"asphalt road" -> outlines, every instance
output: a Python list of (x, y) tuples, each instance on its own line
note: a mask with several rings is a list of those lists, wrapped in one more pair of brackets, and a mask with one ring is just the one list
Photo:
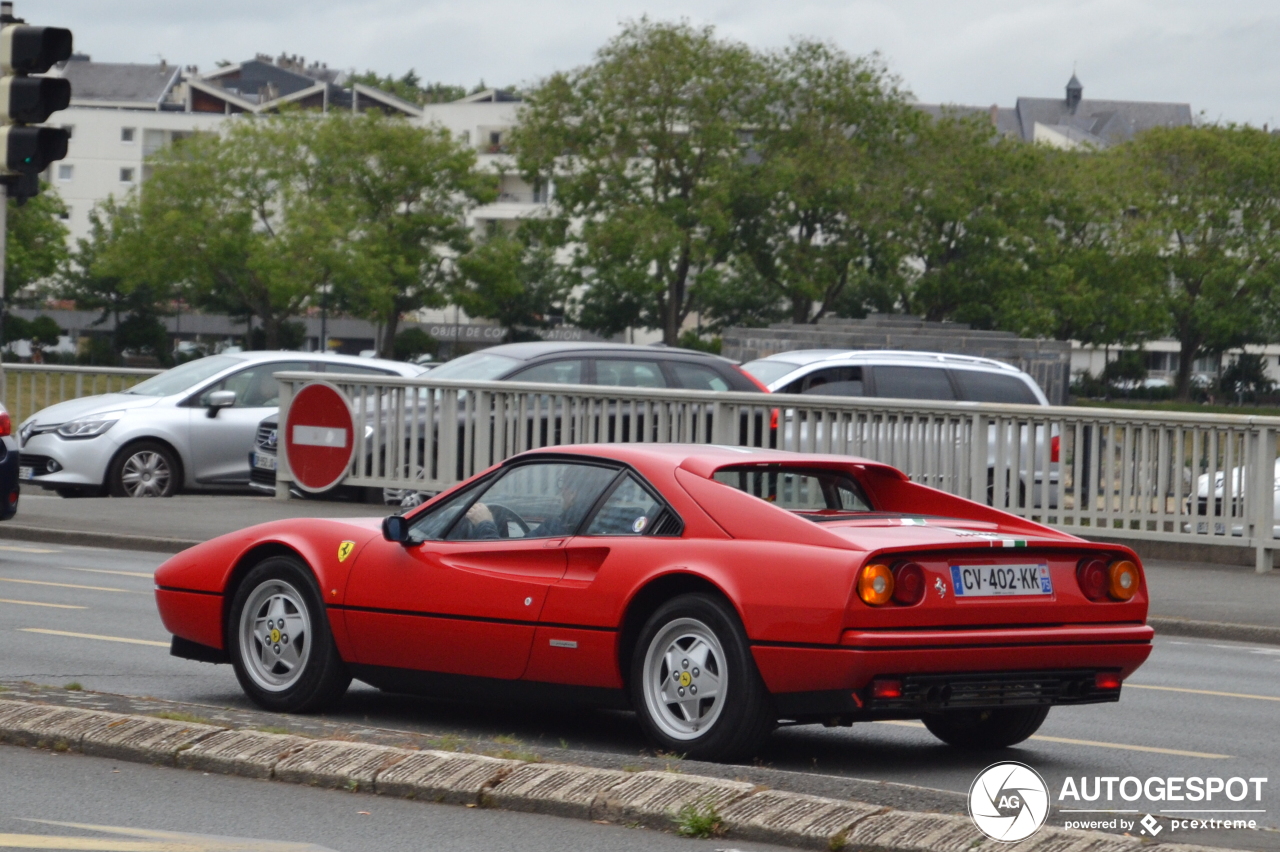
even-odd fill
[[(977, 772), (996, 759), (1014, 759), (1031, 765), (1044, 776), (1056, 800), (1067, 779), (1096, 776), (1266, 778), (1260, 802), (1172, 803), (1115, 800), (1108, 807), (1135, 810), (1128, 818), (1168, 808), (1225, 808), (1265, 812), (1242, 815), (1270, 827), (1280, 827), (1280, 647), (1190, 639), (1158, 639), (1151, 659), (1126, 685), (1120, 704), (1054, 709), (1036, 738), (996, 756), (967, 754), (944, 746), (916, 723), (873, 723), (838, 729), (807, 726), (779, 730), (760, 759), (763, 765), (808, 775), (896, 782), (954, 792), (957, 809)], [(77, 681), (87, 690), (151, 696), (220, 707), (249, 707), (230, 669), (169, 658), (167, 637), (155, 611), (150, 573), (164, 558), (153, 554), (0, 541), (0, 680), (27, 680), (55, 686)], [(590, 755), (634, 756), (646, 748), (637, 726), (628, 714), (536, 711), (521, 707), (471, 707), (391, 695), (357, 684), (330, 718), (364, 725), (463, 737), (509, 735), (532, 747), (563, 745)], [(1280, 831), (1181, 833), (1174, 841), (1280, 851)], [(1058, 809), (1104, 807), (1106, 803), (1059, 801)]]
[[(435, 804), (186, 771), (0, 745), (0, 846), (21, 849), (72, 849), (84, 852), (169, 852), (415, 852), (445, 850), (461, 852), (597, 850), (604, 852), (710, 850), (709, 843), (657, 832), (550, 817)], [(780, 848), (734, 841), (734, 849), (767, 851)]]

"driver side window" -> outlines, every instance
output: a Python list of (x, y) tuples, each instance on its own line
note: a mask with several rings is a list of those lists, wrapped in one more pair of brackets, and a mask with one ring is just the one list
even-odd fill
[(279, 405), (279, 387), (274, 374), (289, 371), (307, 371), (311, 369), (311, 362), (276, 362), (254, 366), (236, 373), (209, 387), (201, 394), (200, 401), (201, 406), (207, 405), (209, 395), (215, 391), (230, 390), (236, 393), (235, 407), (267, 407)]

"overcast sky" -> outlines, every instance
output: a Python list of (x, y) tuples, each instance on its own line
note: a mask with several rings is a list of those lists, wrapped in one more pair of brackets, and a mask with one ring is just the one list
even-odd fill
[(641, 16), (714, 25), (721, 34), (760, 48), (783, 46), (793, 35), (824, 38), (855, 54), (878, 50), (920, 101), (1012, 106), (1016, 96), (1060, 96), (1075, 64), (1086, 98), (1188, 102), (1208, 119), (1274, 125), (1280, 116), (1280, 3), (1264, 0), (811, 0), (693, 0), (684, 3), (659, 0), (378, 0), (286, 2), (263, 0), (16, 0), (16, 13), (31, 22), (71, 27), (78, 50), (100, 61), (193, 64), (208, 70), (220, 59), (239, 61), (260, 53), (293, 53), (337, 67), (399, 74), (412, 67), (426, 80), (473, 85), (481, 79), (492, 85), (531, 83), (552, 71), (586, 63), (623, 20)]

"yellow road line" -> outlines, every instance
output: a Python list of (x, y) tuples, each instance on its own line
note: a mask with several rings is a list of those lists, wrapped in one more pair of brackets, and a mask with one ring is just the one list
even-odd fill
[(1280, 703), (1280, 696), (1270, 696), (1238, 693), (1219, 691), (1149, 685), (1126, 683), (1125, 688), (1158, 690), (1214, 696), (1276, 701)]
[(15, 834), (0, 834), (0, 847), (35, 849), (54, 849), (77, 850), (81, 852), (333, 852), (325, 847), (313, 844), (259, 839), (190, 834), (152, 829), (142, 829), (33, 819), (23, 821), (131, 837), (142, 839), (124, 840), (92, 837)]
[(78, 852), (202, 852), (210, 847), (193, 843), (133, 841), (103, 838), (3, 833), (0, 837), (0, 848), (13, 848), (33, 850), (74, 850)]
[(103, 587), (33, 580), (10, 578), (0, 578), (0, 582), (4, 582), (86, 590), (138, 594), (152, 594), (148, 592), (111, 587)]
[(122, 571), (120, 570), (95, 569), (67, 566), (56, 566), (64, 570), (69, 570), (81, 572), (95, 573), (144, 578), (149, 580), (154, 578), (154, 573)]
[(162, 642), (158, 641), (73, 632), (39, 628), (18, 628), (19, 631), (41, 634), (115, 642), (162, 647), (169, 647), (171, 642)]
[(0, 545), (0, 551), (40, 554), (56, 553), (61, 551), (54, 549), (47, 549), (5, 545)]
[[(1154, 753), (1178, 756), (1212, 759), (1232, 759), (1230, 755), (1155, 747), (1056, 737), (1043, 735), (1034, 735), (1029, 739), (1048, 742)], [(879, 724), (884, 724), (923, 728), (923, 723), (909, 720), (880, 720)]]
[(0, 603), (11, 604), (36, 606), (53, 608), (72, 609), (80, 610), (88, 608), (84, 606), (50, 603), (0, 598)]

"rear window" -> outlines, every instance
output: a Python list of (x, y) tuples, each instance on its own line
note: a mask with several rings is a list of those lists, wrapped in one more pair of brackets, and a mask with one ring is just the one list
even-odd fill
[(876, 397), (924, 400), (955, 400), (955, 394), (945, 370), (941, 368), (908, 366), (875, 366), (874, 373)]
[(769, 385), (796, 370), (800, 366), (794, 363), (776, 360), (761, 359), (742, 364), (741, 369), (753, 376), (765, 385)]
[(872, 508), (860, 486), (850, 475), (845, 472), (776, 466), (751, 465), (721, 469), (713, 475), (714, 480), (786, 509), (820, 520), (827, 517), (838, 517), (845, 514), (871, 512)]
[(995, 403), (1022, 404), (1039, 405), (1040, 401), (1029, 386), (1017, 377), (974, 370), (955, 370), (953, 373), (961, 389), (962, 398), (968, 401)]
[(596, 363), (596, 384), (606, 386), (659, 388), (666, 387), (666, 381), (657, 362), (651, 361), (612, 359), (598, 359)]
[(687, 389), (718, 391), (726, 391), (730, 389), (729, 385), (725, 378), (711, 368), (701, 365), (679, 362), (669, 362), (679, 387)]
[(511, 377), (512, 381), (539, 383), (572, 384), (581, 384), (583, 380), (583, 361), (578, 359), (547, 362), (530, 367), (515, 374)]

